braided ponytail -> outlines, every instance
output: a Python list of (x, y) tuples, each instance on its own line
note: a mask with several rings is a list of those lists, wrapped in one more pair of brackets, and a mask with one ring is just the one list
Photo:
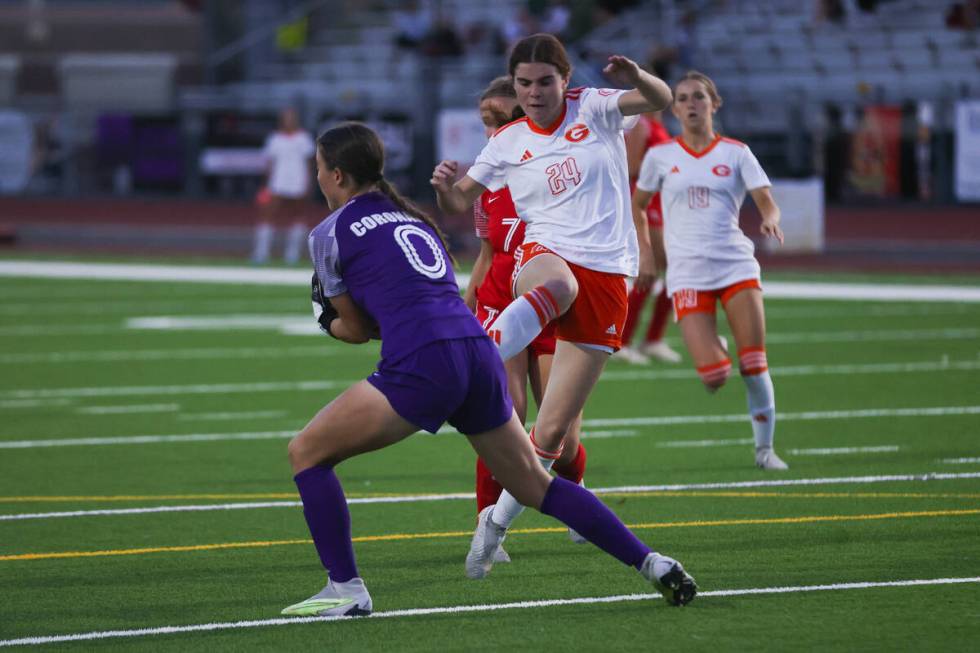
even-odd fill
[(383, 193), (402, 211), (424, 222), (432, 228), (440, 239), (453, 265), (456, 266), (457, 262), (450, 252), (446, 237), (432, 218), (427, 215), (413, 203), (402, 196), (398, 192), (383, 176), (384, 158), (384, 146), (376, 133), (364, 124), (356, 122), (347, 122), (325, 131), (317, 140), (317, 145), (325, 163), (332, 168), (339, 168), (352, 177), (359, 185), (376, 184), (379, 191)]
[(450, 251), (446, 236), (432, 218), (425, 213), (411, 201), (399, 194), (397, 190), (382, 176), (377, 182), (378, 189), (384, 194), (400, 209), (404, 212), (412, 216), (421, 220), (431, 227), (441, 241), (448, 255), (453, 266), (457, 266), (457, 261)]

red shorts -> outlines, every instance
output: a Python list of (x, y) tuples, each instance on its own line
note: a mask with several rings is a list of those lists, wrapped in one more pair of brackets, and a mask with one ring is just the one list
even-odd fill
[[(556, 345), (555, 332), (555, 325), (553, 322), (548, 324), (538, 336), (529, 344), (528, 349), (532, 357), (538, 357), (544, 355), (554, 355)], [(485, 330), (489, 332), (490, 328), (499, 316), (503, 309), (487, 306), (481, 303), (477, 303), (477, 309), (476, 316)]]
[[(596, 271), (566, 261), (579, 286), (578, 294), (570, 309), (554, 321), (556, 339), (583, 344), (608, 347), (615, 351), (621, 347), (621, 337), (628, 310), (626, 279), (624, 275)], [(534, 242), (522, 244), (515, 252), (516, 263), (513, 278), (515, 282), (524, 265), (537, 256), (543, 254), (556, 254), (546, 247)]]
[(719, 299), (724, 307), (734, 294), (746, 289), (761, 289), (761, 285), (758, 279), (747, 279), (720, 289), (710, 290), (682, 289), (673, 293), (673, 303), (675, 318), (675, 322), (679, 321), (688, 314), (702, 312), (714, 315), (716, 311), (716, 304)]

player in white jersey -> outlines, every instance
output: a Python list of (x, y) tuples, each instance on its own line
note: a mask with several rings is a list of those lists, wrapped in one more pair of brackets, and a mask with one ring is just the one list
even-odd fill
[[(629, 202), (630, 192), (623, 129), (633, 125), (636, 114), (663, 109), (670, 103), (670, 87), (623, 56), (611, 56), (604, 73), (617, 83), (635, 87), (628, 91), (590, 88), (568, 89), (571, 68), (563, 45), (553, 35), (536, 34), (519, 41), (512, 50), (508, 68), (525, 118), (505, 125), (494, 135), (465, 176), (454, 184), (458, 164), (444, 160), (435, 167), (432, 179), (440, 207), (450, 212), (464, 212), (483, 191), (509, 187), (518, 214), (527, 224), (524, 244), (517, 251), (513, 288), (515, 299), (499, 316), (490, 331), (505, 361), (523, 350), (549, 322), (555, 321), (557, 344), (551, 374), (530, 439), (546, 468), (561, 454), (565, 432), (580, 413), (610, 354), (620, 347), (627, 306), (626, 277), (638, 274), (638, 245)], [(467, 573), (472, 579), (485, 576), (508, 526), (523, 508), (506, 491), (496, 505), (482, 510), (467, 562)]]
[(280, 114), (278, 130), (268, 137), (263, 149), (263, 155), (267, 164), (267, 183), (257, 197), (257, 202), (263, 211), (255, 230), (252, 263), (263, 264), (268, 262), (277, 223), (289, 223), (283, 259), (290, 264), (297, 263), (305, 248), (308, 232), (305, 215), (311, 185), (315, 148), (312, 136), (302, 128), (297, 112), (288, 107)]
[(738, 228), (739, 211), (747, 190), (762, 214), (761, 234), (783, 241), (779, 210), (770, 193), (770, 181), (746, 144), (724, 137), (713, 131), (713, 115), (723, 103), (713, 82), (706, 75), (691, 71), (675, 87), (672, 111), (683, 127), (680, 137), (649, 149), (644, 158), (633, 198), (633, 212), (643, 212), (653, 194), (660, 191), (664, 222), (667, 268), (667, 290), (673, 297), (675, 316), (703, 384), (712, 393), (723, 385), (733, 369), (725, 342), (717, 336), (716, 303), (720, 298), (737, 346), (741, 374), (747, 389), (749, 412), (754, 434), (757, 466), (777, 470), (789, 468), (773, 451), (775, 416), (774, 393), (765, 351), (765, 323), (759, 267), (751, 240)]

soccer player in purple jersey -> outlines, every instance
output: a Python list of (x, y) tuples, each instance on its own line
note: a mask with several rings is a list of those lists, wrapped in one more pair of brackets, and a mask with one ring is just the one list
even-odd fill
[(317, 320), (334, 338), (357, 344), (380, 334), (383, 349), (376, 371), (327, 404), (289, 444), (288, 454), (315, 547), (328, 576), (328, 583), (317, 595), (282, 610), (287, 615), (355, 616), (370, 614), (373, 602), (358, 572), (351, 539), (350, 518), (343, 490), (333, 468), (348, 457), (394, 444), (420, 429), (435, 433), (445, 421), (464, 434), (501, 484), (521, 502), (565, 523), (618, 560), (634, 567), (675, 606), (693, 600), (697, 585), (678, 562), (650, 550), (592, 493), (564, 479), (551, 477), (541, 466), (509, 398), (503, 364), (496, 348), (461, 298), (442, 235), (429, 217), (401, 197), (383, 177), (383, 147), (377, 135), (363, 124), (350, 123), (327, 130), (317, 141), (317, 180), (332, 213), (311, 232), (309, 243), (314, 266), (314, 301), (322, 305)]

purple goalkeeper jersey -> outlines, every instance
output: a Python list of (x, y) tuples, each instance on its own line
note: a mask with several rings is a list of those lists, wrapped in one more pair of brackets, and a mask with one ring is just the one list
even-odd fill
[(439, 238), (430, 226), (400, 209), (384, 193), (372, 192), (354, 198), (332, 213), (313, 229), (309, 237), (310, 254), (325, 296), (332, 297), (346, 293), (379, 324), (382, 338), (382, 358), (395, 360), (433, 341), (486, 336), (484, 330), (462, 300), (449, 258)]

